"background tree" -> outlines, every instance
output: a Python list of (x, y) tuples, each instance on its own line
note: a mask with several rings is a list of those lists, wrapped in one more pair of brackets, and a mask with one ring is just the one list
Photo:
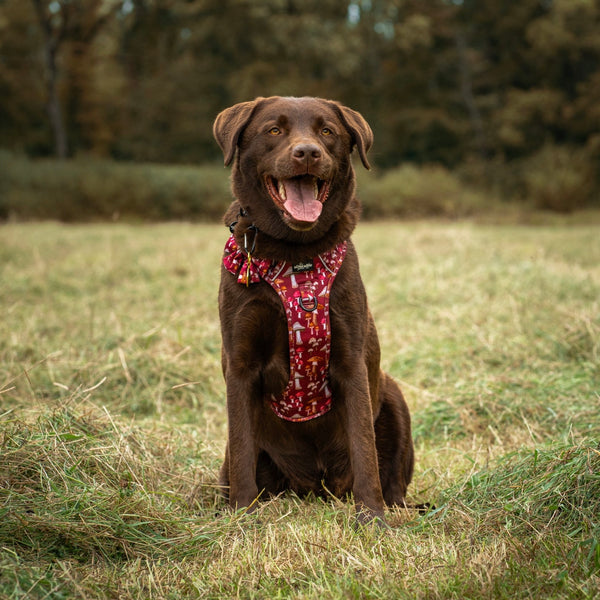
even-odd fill
[(65, 158), (67, 154), (67, 135), (63, 121), (62, 110), (58, 96), (57, 83), (58, 75), (57, 54), (66, 34), (69, 20), (69, 11), (62, 7), (59, 2), (52, 2), (51, 5), (41, 0), (32, 0), (36, 12), (42, 35), (44, 58), (47, 99), (46, 107), (54, 137), (55, 154), (60, 158)]
[[(91, 84), (87, 80), (93, 67), (91, 63), (92, 48), (96, 37), (115, 11), (118, 5), (113, 2), (101, 0), (31, 0), (41, 32), (47, 97), (46, 106), (54, 139), (55, 155), (60, 158), (65, 158), (68, 153), (68, 135), (64, 120), (65, 106), (65, 95), (70, 115), (80, 115), (79, 105), (88, 92)], [(70, 94), (60, 95), (59, 86), (62, 68), (64, 69)], [(62, 52), (66, 46), (66, 52)]]
[(19, 2), (12, 0), (0, 4), (0, 146), (24, 150), (33, 155), (52, 152), (52, 134), (49, 128), (45, 105), (47, 93), (44, 83), (43, 61), (39, 59), (43, 43), (33, 6), (30, 2)]

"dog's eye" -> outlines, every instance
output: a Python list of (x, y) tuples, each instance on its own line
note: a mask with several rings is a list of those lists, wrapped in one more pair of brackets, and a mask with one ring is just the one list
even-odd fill
[(268, 130), (268, 132), (269, 134), (274, 136), (279, 135), (282, 133), (281, 129), (278, 127), (272, 127), (272, 128)]
[(329, 136), (333, 134), (333, 131), (329, 128), (326, 127), (321, 130), (321, 134), (324, 136)]

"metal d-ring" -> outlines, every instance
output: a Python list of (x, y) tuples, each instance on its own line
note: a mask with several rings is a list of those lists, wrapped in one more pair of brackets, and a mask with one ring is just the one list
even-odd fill
[(298, 298), (298, 302), (300, 306), (304, 311), (309, 312), (313, 312), (317, 309), (318, 305), (317, 297), (315, 295), (311, 295), (310, 297), (305, 300), (310, 300), (313, 304), (312, 308), (308, 308), (304, 305), (304, 301), (305, 299), (301, 297)]

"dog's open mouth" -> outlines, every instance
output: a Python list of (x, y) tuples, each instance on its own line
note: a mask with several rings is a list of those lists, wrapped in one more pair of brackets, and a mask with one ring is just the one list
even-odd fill
[(266, 187), (271, 197), (276, 204), (295, 221), (301, 223), (315, 223), (322, 212), (323, 204), (326, 200), (330, 190), (330, 182), (311, 175), (303, 175), (287, 179), (277, 179), (271, 176), (265, 178)]

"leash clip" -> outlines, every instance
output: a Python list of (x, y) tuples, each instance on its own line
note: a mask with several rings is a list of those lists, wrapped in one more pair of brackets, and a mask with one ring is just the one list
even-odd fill
[(250, 277), (252, 261), (252, 255), (254, 252), (256, 245), (256, 241), (258, 232), (258, 228), (254, 225), (250, 225), (247, 230), (253, 230), (254, 234), (251, 247), (248, 247), (248, 232), (244, 232), (244, 250), (247, 256), (246, 277), (246, 287), (249, 287), (250, 283)]

